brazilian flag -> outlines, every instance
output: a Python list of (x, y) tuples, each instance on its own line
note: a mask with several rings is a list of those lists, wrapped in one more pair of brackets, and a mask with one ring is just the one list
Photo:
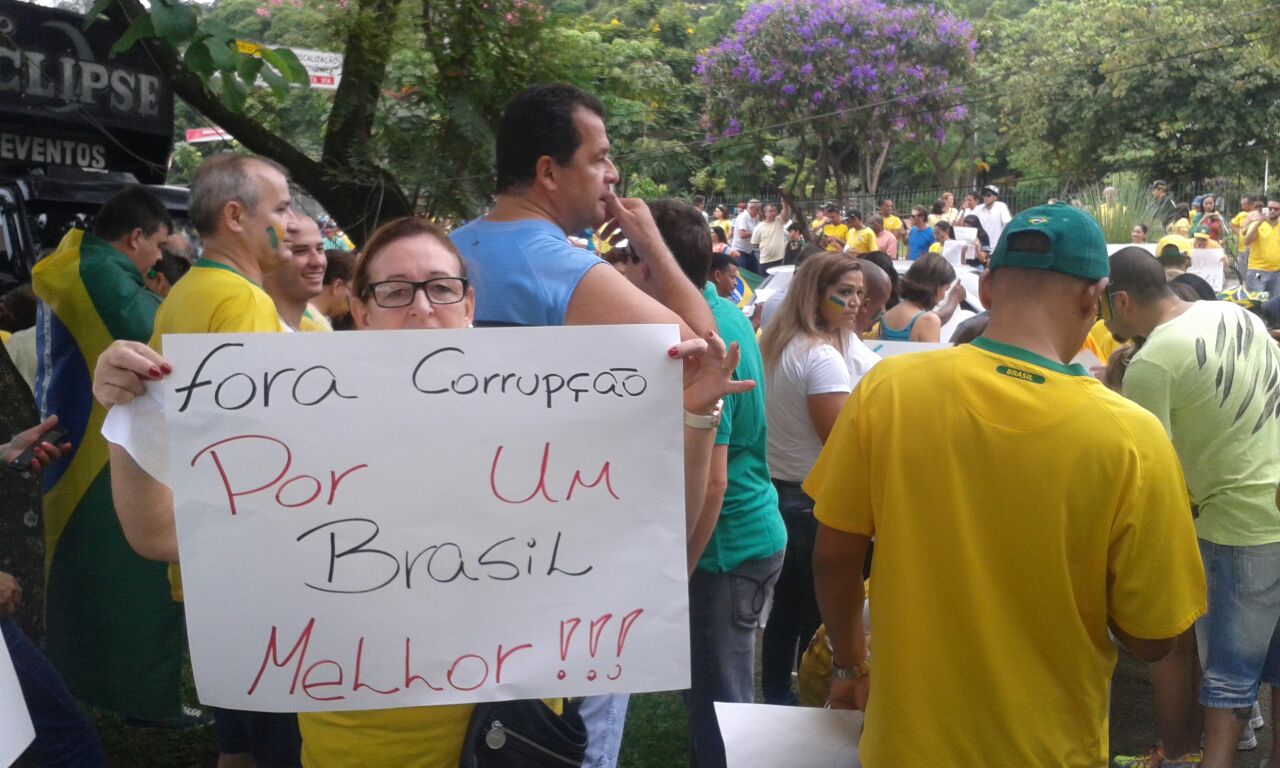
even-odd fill
[(739, 269), (735, 282), (735, 287), (728, 299), (734, 303), (740, 308), (746, 307), (754, 297), (754, 290), (764, 281), (763, 277), (747, 270)]
[(38, 262), (33, 271), (33, 288), (40, 301), (37, 331), (38, 365), (36, 399), (42, 415), (57, 414), (74, 451), (43, 472), (47, 587), (47, 653), (74, 694), (90, 705), (135, 718), (162, 720), (181, 716), (181, 666), (184, 638), (182, 607), (171, 600), (166, 564), (141, 559), (127, 544), (112, 503), (107, 444), (100, 432), (106, 411), (91, 395), (91, 373), (99, 355), (115, 338), (148, 342), (160, 299), (147, 290), (135, 265), (107, 242), (73, 228), (51, 255)]

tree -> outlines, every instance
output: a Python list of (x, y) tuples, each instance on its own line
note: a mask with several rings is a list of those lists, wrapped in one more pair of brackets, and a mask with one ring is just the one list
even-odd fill
[(970, 25), (946, 13), (924, 7), (890, 6), (876, 0), (767, 0), (749, 8), (728, 36), (697, 59), (696, 71), (706, 92), (707, 110), (704, 119), (709, 142), (739, 135), (745, 125), (788, 124), (776, 129), (797, 139), (802, 149), (816, 143), (815, 191), (821, 192), (829, 175), (836, 178), (838, 195), (845, 195), (841, 168), (853, 159), (865, 190), (874, 193), (894, 140), (915, 140), (918, 134), (942, 142), (944, 126), (964, 119), (968, 111), (959, 99), (959, 82), (968, 75), (976, 45)]
[[(1243, 18), (1242, 6), (1218, 0), (1166, 0), (1157, 5), (1134, 0), (1054, 1), (1034, 9), (999, 31), (1001, 42), (989, 59), (979, 58), (998, 100), (999, 141), (1015, 165), (1030, 172), (1051, 172), (1089, 181), (1114, 168), (1144, 168), (1154, 176), (1201, 179), (1237, 165), (1280, 127), (1275, 95), (1280, 84), (1280, 60), (1266, 52), (1272, 30), (1261, 26), (1261, 17)], [(1170, 45), (1170, 29), (1178, 29), (1176, 45)]]

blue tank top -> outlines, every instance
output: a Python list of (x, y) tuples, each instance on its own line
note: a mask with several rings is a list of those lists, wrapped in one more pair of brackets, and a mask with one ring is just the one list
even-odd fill
[(882, 340), (901, 341), (909, 341), (911, 333), (915, 323), (926, 311), (921, 311), (912, 317), (905, 327), (899, 330), (892, 329), (888, 326), (886, 321), (882, 319), (880, 325), (880, 337)]
[(466, 262), (470, 280), (476, 294), (475, 325), (481, 326), (562, 326), (569, 300), (586, 270), (605, 263), (593, 253), (573, 246), (567, 241), (565, 233), (552, 223), (538, 219), (503, 222), (494, 222), (478, 219), (454, 231), (450, 237)]

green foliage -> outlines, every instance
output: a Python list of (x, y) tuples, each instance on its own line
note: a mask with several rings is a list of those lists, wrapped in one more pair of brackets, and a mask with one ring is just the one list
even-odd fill
[[(1133, 225), (1142, 224), (1148, 228), (1149, 240), (1154, 241), (1163, 235), (1163, 224), (1152, 205), (1152, 199), (1147, 183), (1135, 173), (1116, 174), (1104, 184), (1092, 184), (1077, 196), (1082, 205), (1098, 222), (1108, 243), (1129, 243)], [(1106, 189), (1111, 189), (1114, 193), (1107, 193)]]
[(1093, 179), (1110, 168), (1150, 168), (1152, 174), (1170, 177), (1201, 177), (1240, 166), (1242, 148), (1276, 133), (1280, 114), (1274, 96), (1280, 86), (1280, 60), (1266, 52), (1268, 26), (1237, 3), (1220, 0), (1086, 0), (1079, 2), (1056, 1), (1043, 4), (996, 30), (1000, 43), (979, 57), (979, 66), (998, 100), (997, 114), (1000, 146), (1015, 166), (1033, 173), (1046, 171)]
[[(191, 72), (199, 77), (211, 93), (217, 93), (225, 107), (236, 112), (243, 110), (249, 90), (253, 88), (256, 77), (260, 76), (282, 96), (293, 86), (310, 87), (310, 80), (305, 69), (291, 51), (261, 47), (250, 49), (238, 46), (236, 35), (229, 26), (215, 18), (206, 18), (202, 24), (200, 6), (172, 0), (152, 0), (150, 13), (135, 17), (110, 52), (112, 56), (128, 50), (143, 39), (155, 39), (184, 51), (181, 59)], [(110, 6), (114, 0), (97, 0), (86, 16), (86, 27), (96, 21)], [(250, 59), (258, 59), (268, 66), (249, 64)]]

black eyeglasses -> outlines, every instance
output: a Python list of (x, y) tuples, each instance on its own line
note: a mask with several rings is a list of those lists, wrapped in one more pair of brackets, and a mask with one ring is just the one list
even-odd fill
[(421, 289), (431, 305), (446, 305), (458, 303), (465, 298), (469, 284), (467, 278), (457, 277), (439, 277), (421, 281), (393, 280), (371, 283), (363, 294), (365, 298), (372, 297), (375, 303), (382, 308), (398, 308), (410, 305), (413, 301), (417, 291)]

